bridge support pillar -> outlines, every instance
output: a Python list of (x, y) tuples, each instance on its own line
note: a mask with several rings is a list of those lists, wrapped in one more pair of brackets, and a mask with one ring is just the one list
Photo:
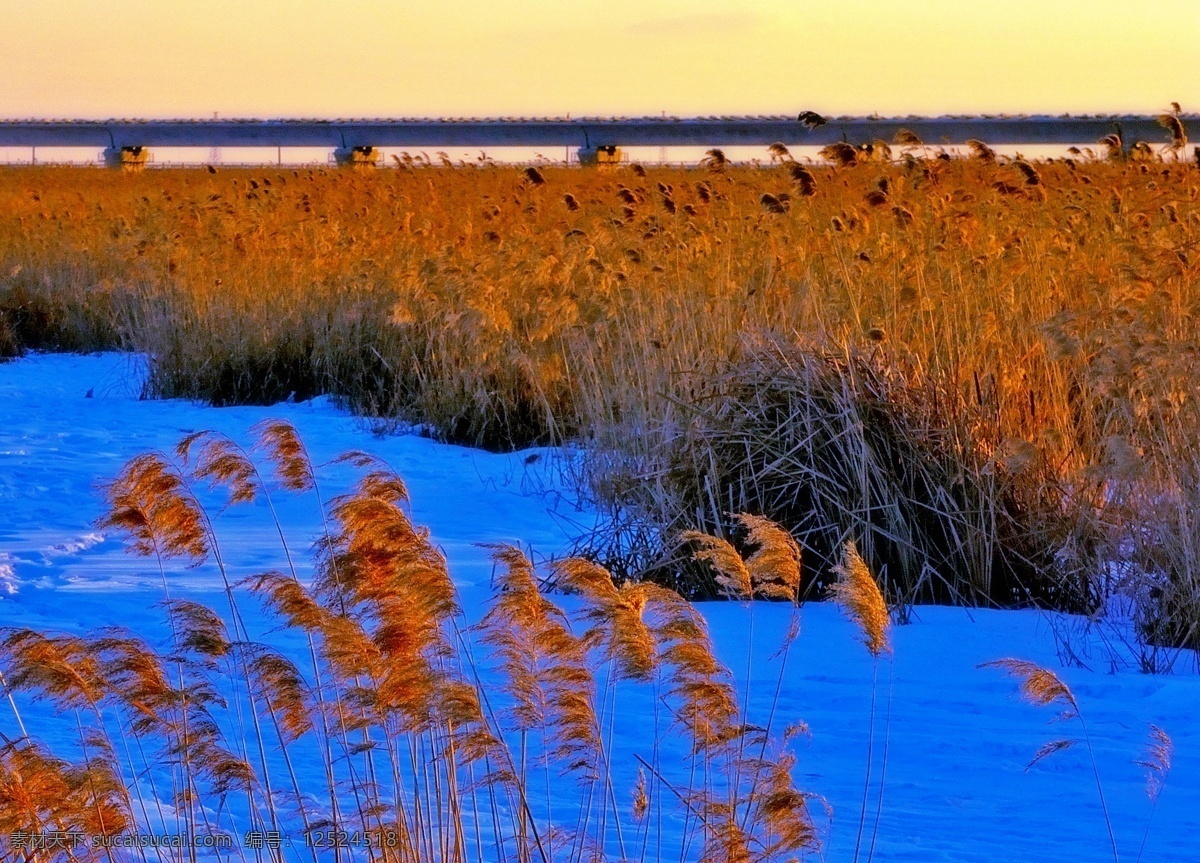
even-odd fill
[(593, 147), (584, 146), (577, 151), (577, 156), (580, 166), (594, 166), (617, 165), (625, 161), (625, 155), (621, 148), (615, 145), (601, 145)]
[(339, 167), (357, 169), (367, 169), (377, 167), (382, 157), (382, 153), (378, 148), (371, 146), (340, 147), (334, 150), (335, 164)]
[(107, 167), (125, 171), (141, 171), (149, 161), (150, 153), (148, 148), (141, 146), (106, 147), (103, 154), (104, 160)]

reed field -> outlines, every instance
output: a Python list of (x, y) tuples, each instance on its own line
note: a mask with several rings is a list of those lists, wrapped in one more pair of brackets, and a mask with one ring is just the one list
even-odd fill
[(923, 601), (1096, 611), (1116, 592), (1135, 598), (1148, 645), (1200, 644), (1200, 410), (1197, 403), (1200, 246), (1200, 172), (1195, 164), (1146, 148), (1036, 162), (998, 157), (983, 144), (955, 159), (910, 140), (888, 149), (830, 148), (830, 164), (799, 164), (779, 145), (754, 166), (730, 165), (717, 153), (695, 168), (625, 166), (611, 170), (436, 165), (421, 157), (373, 172), (308, 169), (158, 170), (138, 174), (46, 167), (0, 171), (0, 350), (131, 350), (148, 358), (147, 396), (187, 397), (220, 405), (269, 403), (326, 393), (380, 424), (412, 422), (445, 439), (495, 449), (569, 443), (576, 480), (612, 513), (606, 530), (584, 540), (583, 551), (623, 580), (649, 578), (694, 598), (722, 592), (713, 568), (694, 560), (690, 530), (743, 543), (747, 534), (731, 513), (754, 513), (783, 524), (804, 550), (801, 595), (822, 593), (847, 540), (855, 541), (899, 614)]

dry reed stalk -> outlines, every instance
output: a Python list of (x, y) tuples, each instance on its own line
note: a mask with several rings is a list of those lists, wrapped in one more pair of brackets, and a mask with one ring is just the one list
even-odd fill
[[(1112, 822), (1108, 809), (1091, 738), (1076, 698), (1068, 686), (1056, 674), (1030, 661), (1011, 658), (1007, 658), (983, 663), (980, 667), (997, 668), (1018, 680), (1021, 698), (1036, 706), (1058, 706), (1064, 709), (1058, 718), (1077, 721), (1083, 734), (1083, 741), (1087, 749), (1100, 805), (1107, 829), (1114, 863), (1119, 863), (1119, 853)], [(1079, 741), (1065, 739), (1053, 741), (1041, 747), (1030, 762), (1029, 767), (1046, 757), (1070, 747)]]
[[(483, 643), (489, 646), (502, 669), (513, 704), (509, 711), (524, 746), (527, 733), (539, 734), (546, 770), (544, 790), (547, 813), (553, 813), (553, 795), (549, 770), (553, 762), (562, 774), (574, 774), (590, 785), (602, 780), (611, 795), (612, 775), (603, 739), (603, 727), (596, 708), (596, 681), (586, 661), (586, 645), (570, 633), (565, 614), (541, 595), (532, 564), (517, 547), (501, 545), (492, 547), (495, 561), (504, 567), (498, 596), (479, 625)], [(525, 788), (530, 784), (523, 757), (516, 781)], [(553, 858), (555, 842), (552, 832), (546, 839), (546, 854)]]
[[(830, 588), (831, 597), (841, 605), (857, 626), (874, 661), (863, 794), (853, 859), (858, 860), (863, 841), (871, 781), (874, 768), (875, 725), (879, 657), (891, 652), (889, 633), (890, 615), (886, 601), (871, 571), (859, 553), (853, 540), (847, 540), (843, 548), (842, 559), (835, 569), (838, 579)], [(890, 685), (884, 734), (884, 747), (879, 768), (879, 787), (875, 817), (868, 854), (868, 861), (873, 858), (881, 814), (885, 786), (888, 748), (890, 741), (890, 729), (892, 690)]]
[[(135, 457), (109, 489), (110, 511), (98, 523), (121, 528), (135, 537), (133, 550), (144, 555), (189, 554), (197, 566), (210, 554), (220, 574), (235, 636), (230, 658), (239, 665), (241, 673), (238, 678), (244, 687), (262, 783), (261, 795), (267, 814), (265, 823), (278, 826), (274, 789), (267, 760), (263, 707), (250, 685), (250, 673), (243, 647), (250, 641), (217, 540), (211, 518), (199, 503), (182, 468), (158, 454), (151, 454), (149, 462), (142, 468)], [(186, 467), (193, 445), (201, 441), (202, 457), (194, 475), (211, 483), (230, 487), (230, 503), (250, 501), (257, 495), (253, 479), (257, 473), (243, 451), (222, 438), (203, 432), (185, 437), (176, 448)], [(248, 782), (245, 789), (253, 810), (258, 790)], [(248, 744), (240, 740), (243, 759), (248, 759)], [(294, 785), (295, 799), (301, 801), (300, 790)], [(140, 524), (138, 518), (150, 513), (150, 519)], [(235, 690), (235, 702), (241, 710), (240, 699)], [(276, 719), (267, 707), (266, 716)], [(161, 511), (165, 518), (153, 516)]]
[(1134, 763), (1146, 769), (1146, 792), (1151, 801), (1151, 809), (1139, 848), (1136, 863), (1140, 863), (1142, 858), (1160, 796), (1166, 783), (1171, 768), (1174, 751), (1174, 744), (1170, 736), (1162, 729), (1152, 723), (1143, 758)]
[[(747, 543), (756, 549), (746, 560), (727, 540), (696, 532), (684, 532), (682, 540), (699, 546), (692, 558), (708, 563), (716, 572), (716, 582), (731, 599), (750, 599), (760, 597), (797, 603), (800, 579), (800, 549), (794, 539), (777, 524), (760, 516), (743, 513), (736, 517), (747, 532)], [(749, 769), (751, 787), (744, 813), (740, 819), (740, 828), (744, 830), (754, 809), (761, 777), (764, 772), (763, 761), (786, 665), (786, 654), (791, 645), (797, 622), (795, 618), (781, 651), (785, 657), (781, 665), (771, 711), (767, 719), (757, 760), (751, 761), (745, 757), (746, 735), (738, 733), (735, 766), (732, 782), (735, 789), (741, 784), (743, 769)], [(751, 605), (745, 680), (752, 680), (752, 659), (754, 652), (754, 609)], [(748, 720), (748, 700), (741, 707), (739, 725), (745, 727)], [(715, 675), (717, 671), (715, 664), (704, 661), (704, 674)], [(703, 646), (694, 644), (691, 649), (698, 652), (703, 656)]]
[[(190, 550), (178, 536), (182, 526), (204, 534), (191, 540), (190, 554), (196, 559), (200, 553), (213, 549), (223, 576), (225, 571), (211, 534), (211, 527), (176, 469), (161, 459), (140, 464), (135, 460), (109, 490), (113, 507), (105, 522), (134, 531), (139, 552), (178, 553), (177, 547)], [(194, 630), (189, 638), (180, 639), (175, 613), (171, 617), (177, 647), (206, 650), (208, 656), (228, 655), (241, 666), (258, 748), (267, 808), (274, 823), (274, 804), (259, 716), (260, 707), (275, 729), (292, 787), (292, 793), (307, 832), (309, 825), (308, 814), (288, 750), (289, 737), (297, 736), (298, 708), (293, 704), (299, 690), (289, 691), (282, 685), (290, 679), (280, 662), (260, 655), (257, 663), (248, 660), (244, 628), (227, 581), (227, 592), (236, 633), (240, 636), (239, 644), (229, 645), (211, 621), (206, 629)], [(185, 462), (195, 456), (194, 477), (230, 488), (230, 504), (253, 500), (259, 493), (263, 481), (246, 453), (230, 441), (206, 432), (185, 437), (178, 449)], [(182, 714), (184, 740), (195, 736), (188, 727), (196, 721), (185, 704)], [(185, 773), (191, 771), (193, 746), (190, 741), (181, 746), (187, 765)], [(185, 775), (186, 795), (190, 808), (192, 780)], [(214, 635), (206, 645), (198, 640), (204, 631)], [(282, 542), (284, 534), (276, 516), (276, 524)], [(285, 714), (281, 722), (279, 710), (282, 701)], [(194, 618), (197, 610), (183, 608)], [(298, 677), (292, 674), (292, 685), (298, 685)], [(247, 795), (256, 794), (247, 784)]]
[[(277, 610), (303, 629), (307, 640), (321, 733), (326, 741), (331, 738), (323, 677), (314, 636), (322, 617), (301, 586), (289, 545), (266, 482), (249, 453), (230, 439), (204, 430), (185, 437), (176, 448), (179, 455), (191, 468), (194, 477), (229, 490), (229, 505), (250, 502), (261, 497), (267, 502), (290, 573), (290, 585), (281, 584), (276, 572), (251, 580), (254, 591), (268, 591)], [(265, 700), (292, 783), (297, 809), (301, 813), (306, 834), (311, 828), (287, 745), (313, 726), (305, 724), (304, 683), (295, 669), (290, 667), (281, 656), (259, 653), (246, 669), (251, 679), (258, 682), (260, 696)], [(283, 421), (268, 421), (255, 426), (256, 448), (264, 451), (284, 489), (292, 491), (304, 491), (316, 488), (312, 465), (295, 429)], [(338, 819), (335, 771), (327, 746), (323, 746), (324, 768), (335, 823)]]

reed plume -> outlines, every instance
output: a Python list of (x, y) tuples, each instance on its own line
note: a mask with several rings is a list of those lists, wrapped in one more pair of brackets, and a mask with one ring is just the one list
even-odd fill
[(567, 771), (580, 773), (587, 778), (598, 778), (601, 753), (599, 722), (595, 712), (595, 682), (586, 662), (585, 645), (570, 632), (564, 612), (541, 595), (532, 565), (520, 550), (510, 545), (491, 546), (495, 560), (504, 567), (499, 593), (479, 625), (483, 642), (491, 647), (507, 681), (508, 689), (515, 702), (511, 712), (518, 730), (527, 731), (541, 729), (550, 743), (550, 755)]
[(1140, 863), (1153, 822), (1159, 799), (1167, 780), (1171, 768), (1174, 751), (1174, 744), (1170, 736), (1162, 729), (1151, 723), (1149, 738), (1146, 745), (1143, 758), (1134, 762), (1146, 771), (1146, 792), (1151, 802), (1151, 809), (1139, 848), (1136, 863)]
[(757, 810), (754, 825), (762, 828), (761, 849), (755, 856), (756, 860), (788, 859), (794, 855), (817, 850), (819, 846), (817, 832), (808, 809), (808, 796), (796, 789), (792, 776), (797, 760), (791, 753), (782, 753), (768, 762), (765, 771), (764, 787), (756, 799)]
[(811, 171), (799, 164), (793, 162), (789, 166), (789, 171), (792, 178), (799, 188), (801, 195), (808, 197), (814, 195), (816, 191), (816, 183), (815, 178)]
[(1017, 168), (1022, 174), (1027, 185), (1034, 186), (1041, 186), (1042, 180), (1040, 173), (1029, 163), (1022, 159), (1018, 159), (1013, 162), (1013, 166)]
[(195, 567), (208, 559), (209, 541), (201, 511), (175, 467), (160, 454), (148, 453), (132, 458), (113, 481), (103, 488), (109, 510), (96, 522), (99, 527), (119, 530), (131, 537), (130, 551), (143, 556), (184, 557)]
[(833, 599), (841, 605), (858, 627), (869, 651), (876, 658), (891, 651), (889, 636), (890, 621), (887, 604), (869, 568), (859, 553), (853, 540), (848, 540), (843, 547), (842, 561), (835, 569), (839, 579), (829, 588)]
[(276, 480), (288, 491), (301, 492), (312, 490), (316, 484), (310, 457), (293, 424), (283, 420), (268, 419), (251, 428), (256, 437), (256, 446), (274, 467)]
[(1144, 757), (1135, 763), (1146, 770), (1146, 794), (1152, 801), (1156, 801), (1166, 783), (1167, 777), (1171, 768), (1174, 750), (1174, 743), (1168, 734), (1158, 726), (1151, 724)]
[(702, 162), (703, 166), (714, 172), (723, 172), (728, 165), (729, 161), (724, 151), (718, 148), (714, 148), (707, 151)]
[[(859, 552), (853, 540), (847, 540), (843, 546), (841, 560), (834, 570), (839, 579), (830, 586), (830, 595), (855, 622), (874, 661), (864, 785), (854, 856), (857, 862), (863, 841), (872, 776), (875, 768), (875, 730), (879, 659), (881, 655), (892, 652), (889, 637), (890, 617), (887, 604), (877, 583)], [(892, 691), (889, 687), (884, 735), (884, 747), (879, 768), (879, 790), (868, 859), (873, 855), (880, 823), (885, 785), (890, 726)]]
[(706, 624), (694, 608), (671, 592), (662, 592), (659, 597), (658, 619), (654, 628), (654, 636), (660, 646), (661, 661), (667, 668), (668, 692), (674, 700), (673, 714), (687, 732), (698, 754), (733, 742), (740, 731), (737, 722), (739, 711), (729, 672), (715, 657)]
[[(321, 632), (330, 619), (332, 612), (320, 603), (312, 593), (294, 578), (277, 571), (271, 571), (253, 576), (245, 581), (246, 586), (254, 593), (263, 597), (272, 611), (282, 617), (288, 626), (298, 628), (307, 632)], [(197, 628), (194, 624), (188, 627), (189, 633), (208, 631), (213, 627)]]
[(751, 599), (754, 593), (751, 574), (740, 554), (727, 540), (695, 531), (683, 532), (680, 537), (682, 541), (694, 543), (700, 547), (693, 555), (694, 560), (704, 561), (710, 564), (716, 573), (716, 583), (727, 597), (737, 599)]
[(68, 635), (48, 636), (33, 630), (5, 627), (0, 630), (0, 668), (3, 668), (8, 688), (13, 691), (30, 690), (51, 701), (58, 711), (94, 710), (106, 695), (106, 682), (100, 663), (82, 639)]
[(754, 859), (750, 845), (750, 838), (739, 823), (736, 812), (729, 805), (701, 796), (698, 804), (702, 806), (706, 834), (700, 857), (701, 863), (751, 863)]
[(186, 700), (170, 683), (166, 669), (159, 655), (143, 639), (114, 630), (87, 642), (86, 650), (99, 663), (99, 670), (104, 679), (108, 697), (115, 697), (135, 713), (130, 725), (138, 732), (148, 733), (154, 730), (181, 704), (186, 704)]
[(650, 805), (650, 799), (648, 794), (645, 770), (639, 767), (633, 794), (631, 813), (636, 822), (642, 822), (649, 811)]
[(1105, 147), (1106, 153), (1106, 158), (1112, 161), (1119, 161), (1125, 158), (1125, 145), (1123, 133), (1119, 125), (1114, 132), (1101, 139), (1098, 143)]
[(768, 193), (763, 193), (760, 197), (760, 203), (764, 210), (770, 213), (779, 214), (785, 213), (789, 210), (788, 199)]
[(756, 595), (769, 599), (797, 602), (801, 583), (801, 565), (802, 553), (799, 545), (790, 533), (778, 524), (762, 516), (742, 512), (736, 516), (747, 533), (746, 543), (756, 548), (745, 562)]
[(620, 678), (649, 682), (658, 666), (657, 643), (653, 630), (645, 617), (648, 606), (663, 599), (671, 592), (654, 584), (629, 582), (619, 587), (614, 584), (610, 573), (601, 566), (579, 557), (558, 562), (554, 567), (556, 575), (566, 588), (582, 595), (587, 604), (582, 617), (591, 624), (582, 638), (589, 647), (602, 649), (605, 661), (612, 661)]
[(233, 441), (218, 433), (210, 431), (200, 431), (185, 436), (176, 447), (176, 453), (196, 478), (206, 481), (214, 488), (223, 487), (229, 492), (229, 505), (253, 502), (258, 495), (257, 470), (246, 453)]
[(280, 733), (288, 743), (294, 741), (314, 729), (312, 718), (316, 711), (307, 683), (294, 663), (282, 654), (263, 645), (252, 645), (247, 648), (248, 658), (247, 667), (250, 674), (250, 681), (279, 724)]
[(1159, 115), (1157, 119), (1160, 125), (1169, 133), (1171, 140), (1166, 146), (1167, 150), (1178, 153), (1187, 146), (1188, 140), (1185, 129), (1178, 111), (1171, 113)]
[(852, 166), (858, 162), (860, 154), (855, 147), (844, 141), (840, 141), (828, 145), (822, 148), (818, 154), (821, 158), (843, 167)]
[(1065, 708), (1063, 718), (1074, 718), (1078, 716), (1078, 703), (1068, 686), (1054, 673), (1030, 661), (1007, 658), (984, 663), (979, 667), (994, 667), (1017, 679), (1019, 684), (1021, 698), (1036, 706), (1047, 706), (1057, 704)]
[(790, 534), (774, 522), (761, 516), (743, 513), (735, 516), (747, 533), (747, 544), (756, 548), (746, 560), (728, 540), (694, 531), (683, 532), (679, 537), (682, 541), (696, 544), (699, 548), (693, 555), (694, 560), (707, 562), (715, 571), (717, 584), (730, 598), (747, 599), (755, 597), (796, 601), (800, 583), (800, 548)]
[(966, 143), (974, 158), (978, 159), (985, 162), (994, 162), (996, 159), (996, 154), (994, 150), (984, 142), (976, 139), (969, 139)]

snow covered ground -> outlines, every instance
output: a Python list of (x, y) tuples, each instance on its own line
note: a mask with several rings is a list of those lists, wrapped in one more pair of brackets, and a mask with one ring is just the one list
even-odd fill
[[(114, 475), (126, 459), (149, 449), (170, 449), (186, 432), (214, 428), (246, 443), (247, 428), (267, 416), (294, 422), (318, 461), (348, 449), (365, 449), (386, 458), (409, 485), (414, 520), (429, 527), (448, 559), (468, 617), (475, 618), (488, 591), (492, 563), (478, 542), (515, 541), (539, 559), (564, 553), (594, 519), (556, 475), (554, 455), (543, 451), (498, 455), (439, 444), (416, 435), (377, 436), (325, 400), (260, 408), (212, 408), (179, 401), (139, 401), (139, 363), (126, 356), (37, 355), (0, 365), (0, 624), (70, 632), (118, 624), (154, 637), (162, 633), (158, 571), (125, 553), (121, 541), (93, 527), (102, 507), (96, 484)], [(1175, 740), (1175, 763), (1159, 802), (1142, 860), (1183, 862), (1200, 860), (1200, 681), (1187, 661), (1171, 676), (1147, 676), (1122, 667), (1113, 672), (1102, 651), (1078, 642), (1089, 667), (1061, 667), (1049, 619), (1036, 613), (925, 608), (913, 624), (894, 629), (895, 658), (880, 667), (880, 706), (891, 686), (893, 702), (878, 861), (1015, 862), (1112, 860), (1086, 749), (1072, 748), (1023, 771), (1041, 743), (1076, 733), (1070, 723), (1046, 724), (1054, 711), (1018, 702), (1013, 680), (977, 664), (1008, 655), (1033, 660), (1057, 671), (1074, 690), (1088, 724), (1122, 859), (1135, 860), (1150, 810), (1139, 766), (1149, 722), (1165, 728)], [(797, 784), (830, 802), (835, 817), (824, 859), (851, 861), (864, 773), (873, 665), (853, 629), (833, 606), (812, 604), (801, 610), (801, 637), (793, 648), (779, 706), (779, 722), (806, 721), (812, 738), (801, 746)], [(749, 650), (751, 707), (765, 712), (773, 694), (777, 669), (770, 659), (788, 626), (789, 609), (760, 603), (753, 611), (753, 642), (747, 638), (751, 613), (743, 604), (713, 603), (703, 607), (719, 652), (744, 688)], [(240, 575), (282, 564), (263, 506), (232, 509), (219, 520), (224, 549)], [(643, 754), (649, 699), (635, 695), (622, 702), (616, 720), (616, 764), (633, 765), (633, 753)], [(217, 583), (210, 571), (174, 569), (170, 575), (172, 593), (215, 604)], [(280, 498), (281, 518), (296, 535), (314, 535), (320, 520), (311, 498)], [(342, 490), (346, 475), (330, 469), (321, 474), (329, 494)], [(12, 714), (0, 703), (0, 732), (15, 737)], [(634, 767), (621, 767), (617, 781), (631, 787)]]

